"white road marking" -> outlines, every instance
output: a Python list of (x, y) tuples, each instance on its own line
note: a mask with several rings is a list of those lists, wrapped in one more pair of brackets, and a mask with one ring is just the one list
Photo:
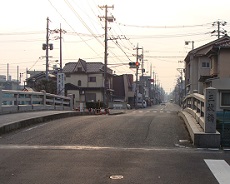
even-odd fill
[(102, 147), (98, 146), (74, 145), (15, 145), (9, 144), (7, 145), (0, 145), (0, 150), (3, 149), (11, 149), (26, 150), (24, 149), (31, 150), (86, 150), (91, 151), (104, 150), (108, 150), (131, 151), (178, 151), (179, 148), (181, 150), (179, 151), (191, 152), (192, 149), (186, 148), (187, 149), (175, 147), (168, 147), (164, 148), (160, 147), (153, 147), (147, 148), (149, 147), (138, 148), (132, 147), (134, 148), (116, 147)]
[(230, 180), (230, 167), (226, 161), (222, 160), (216, 160), (208, 159), (204, 159), (204, 160), (211, 171), (219, 183), (220, 184), (229, 184)]
[(29, 128), (23, 131), (26, 132), (36, 128), (43, 126), (48, 123), (44, 123), (44, 124), (39, 125)]

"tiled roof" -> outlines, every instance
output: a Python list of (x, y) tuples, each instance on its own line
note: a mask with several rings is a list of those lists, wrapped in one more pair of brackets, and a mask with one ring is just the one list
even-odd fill
[(65, 73), (70, 73), (74, 71), (76, 67), (77, 63), (78, 62), (72, 62), (68, 63), (64, 66), (63, 71)]
[(88, 73), (101, 72), (103, 71), (103, 68), (104, 64), (100, 62), (88, 62), (87, 64), (86, 62), (87, 71)]
[(225, 40), (219, 43), (216, 43), (215, 46), (220, 47), (230, 47), (230, 40)]
[[(103, 72), (104, 64), (101, 62), (86, 62), (83, 60), (79, 59), (79, 61), (78, 62), (74, 62), (66, 63), (66, 64), (63, 69), (63, 72), (66, 73), (70, 73), (77, 72), (78, 67), (81, 65), (84, 69), (85, 72), (88, 73), (94, 73)], [(108, 68), (107, 69), (108, 73), (112, 74), (112, 70)]]
[(222, 45), (221, 44), (224, 44), (229, 43), (230, 39), (230, 37), (226, 35), (218, 39), (208, 43), (192, 50), (188, 53), (185, 59), (185, 61), (189, 61), (190, 60), (190, 56), (193, 55), (204, 55), (208, 53), (212, 48), (218, 45), (218, 46), (221, 45), (222, 48)]

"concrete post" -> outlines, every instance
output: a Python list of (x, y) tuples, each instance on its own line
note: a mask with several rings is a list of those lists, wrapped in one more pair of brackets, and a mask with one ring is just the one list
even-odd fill
[(205, 112), (204, 116), (205, 120), (205, 124), (204, 129), (205, 133), (216, 133), (216, 115), (217, 95), (217, 89), (210, 87), (206, 89), (205, 90), (205, 108), (204, 106), (205, 111), (203, 112)]
[(68, 94), (68, 97), (70, 97), (70, 110), (73, 110), (74, 104), (74, 95), (72, 94)]
[(40, 91), (43, 93), (43, 105), (46, 110), (46, 91), (44, 90)]

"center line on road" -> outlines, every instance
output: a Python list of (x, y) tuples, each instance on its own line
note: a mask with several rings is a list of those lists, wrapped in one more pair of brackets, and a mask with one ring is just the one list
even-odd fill
[(222, 160), (216, 160), (208, 159), (204, 159), (204, 160), (211, 171), (219, 183), (220, 184), (229, 184), (230, 178), (230, 167), (226, 161)]

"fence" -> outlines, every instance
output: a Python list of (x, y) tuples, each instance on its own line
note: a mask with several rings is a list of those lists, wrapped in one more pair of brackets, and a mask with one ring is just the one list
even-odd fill
[(39, 92), (28, 92), (24, 91), (6, 90), (2, 90), (0, 87), (0, 114), (10, 113), (21, 112), (29, 111), (42, 110), (72, 110), (73, 108), (73, 95), (69, 95), (68, 97), (55, 95), (54, 94), (46, 93), (45, 91)]

